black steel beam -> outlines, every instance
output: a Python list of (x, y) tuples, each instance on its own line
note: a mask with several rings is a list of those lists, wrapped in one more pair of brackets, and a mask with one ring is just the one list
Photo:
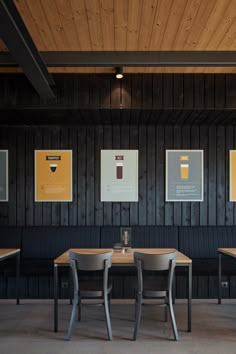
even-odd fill
[(32, 85), (43, 99), (50, 99), (55, 98), (55, 96), (50, 86), (55, 84), (47, 70), (46, 66), (31, 38), (12, 0), (0, 0), (0, 34), (3, 40), (10, 52), (12, 57), (19, 66), (20, 66)]
[(41, 53), (48, 67), (75, 67), (79, 66), (84, 67), (94, 66), (107, 67), (111, 66), (140, 67), (205, 67), (211, 66), (212, 67), (225, 67), (236, 66), (236, 52), (208, 52), (180, 51), (142, 52), (135, 51), (131, 52), (108, 52), (105, 51), (101, 52), (47, 52)]
[[(236, 66), (236, 52), (230, 51), (163, 51), (155, 52), (151, 51), (147, 52), (137, 51), (119, 51), (115, 52), (104, 51), (100, 52), (41, 52), (41, 56), (48, 67), (115, 67), (119, 66), (132, 67), (232, 67)], [(17, 65), (7, 53), (0, 53), (0, 67), (13, 67)]]

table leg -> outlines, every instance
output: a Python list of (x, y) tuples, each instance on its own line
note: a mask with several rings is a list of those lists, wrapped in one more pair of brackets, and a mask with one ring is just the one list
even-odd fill
[(220, 253), (218, 253), (218, 272), (219, 270), (218, 277), (218, 304), (221, 304), (222, 292), (222, 288), (221, 284), (222, 280), (222, 254)]
[(21, 252), (17, 253), (16, 258), (16, 303), (18, 306), (20, 302), (19, 289), (19, 282), (20, 266), (20, 253)]
[(188, 332), (191, 332), (191, 313), (192, 297), (192, 264), (189, 264), (188, 269)]
[(58, 268), (57, 264), (54, 264), (54, 332), (57, 332), (58, 330)]

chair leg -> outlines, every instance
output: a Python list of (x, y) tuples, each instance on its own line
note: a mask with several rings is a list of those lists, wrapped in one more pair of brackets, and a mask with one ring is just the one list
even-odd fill
[(172, 285), (173, 283), (172, 288), (172, 304), (175, 304), (176, 296), (176, 279), (175, 274), (173, 274), (173, 278)]
[(169, 307), (168, 305), (170, 314), (172, 328), (174, 335), (175, 340), (178, 341), (179, 339), (176, 323), (175, 318), (173, 307), (172, 298), (169, 297)]
[(78, 305), (78, 321), (81, 321), (81, 309), (82, 311), (81, 304), (81, 300), (79, 297), (78, 303), (77, 307)]
[(106, 320), (107, 330), (108, 334), (108, 338), (111, 342), (112, 338), (112, 333), (110, 317), (109, 309), (108, 298), (107, 294), (104, 294), (104, 305)]
[(142, 296), (140, 294), (136, 300), (135, 305), (135, 326), (133, 336), (133, 340), (136, 340), (139, 327), (141, 315), (142, 300)]
[(69, 287), (70, 301), (70, 305), (72, 305), (73, 299), (73, 291), (74, 293), (73, 284), (73, 279), (72, 270), (70, 266), (69, 273)]
[(72, 333), (73, 331), (74, 323), (76, 315), (78, 304), (78, 300), (76, 297), (73, 302), (73, 304), (71, 316), (68, 332), (67, 337), (68, 342), (71, 338)]
[(165, 323), (166, 322), (168, 321), (168, 317), (167, 304), (164, 308), (165, 314), (164, 313), (165, 318), (164, 316), (165, 319)]
[(108, 300), (109, 314), (111, 310), (111, 291), (108, 296)]

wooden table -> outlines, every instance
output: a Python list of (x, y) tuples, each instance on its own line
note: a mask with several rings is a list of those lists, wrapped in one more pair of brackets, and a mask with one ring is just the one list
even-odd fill
[(16, 257), (16, 303), (19, 304), (19, 281), (20, 263), (20, 249), (0, 249), (0, 261), (4, 261), (4, 260), (12, 257)]
[(221, 285), (222, 277), (222, 255), (227, 256), (234, 258), (236, 258), (236, 248), (218, 248), (218, 285), (218, 304), (221, 304), (222, 294), (222, 283)]
[(113, 252), (112, 259), (112, 266), (134, 266), (134, 261), (133, 254), (135, 251), (148, 253), (149, 254), (160, 254), (172, 252), (177, 251), (176, 267), (188, 267), (188, 310), (187, 312), (188, 332), (191, 332), (191, 311), (192, 289), (192, 260), (180, 252), (175, 249), (165, 248), (132, 248), (126, 252), (122, 251), (115, 251), (112, 249), (101, 249), (70, 249), (64, 253), (54, 260), (54, 331), (57, 332), (58, 330), (58, 267), (62, 267), (69, 266), (69, 252), (71, 251), (80, 253), (85, 254), (94, 254), (107, 252), (111, 251)]

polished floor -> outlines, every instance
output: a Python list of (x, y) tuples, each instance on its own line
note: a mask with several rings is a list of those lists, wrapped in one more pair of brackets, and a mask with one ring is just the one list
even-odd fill
[(144, 305), (143, 310), (141, 324), (138, 338), (136, 342), (132, 341), (134, 311), (133, 303), (129, 301), (119, 302), (113, 302), (111, 308), (111, 316), (113, 332), (113, 342), (106, 341), (106, 330), (102, 306), (87, 305), (83, 307), (82, 322), (76, 322), (73, 336), (70, 342), (65, 341), (66, 334), (70, 316), (71, 307), (66, 300), (61, 301), (59, 307), (59, 333), (53, 333), (53, 300), (22, 300), (18, 307), (12, 300), (0, 300), (0, 354), (70, 354), (92, 353), (111, 354), (125, 353), (134, 354), (170, 353), (183, 354), (206, 354), (210, 353), (219, 354), (236, 353), (236, 300), (223, 300), (223, 305), (217, 305), (216, 300), (210, 300), (193, 301), (192, 312), (193, 310), (192, 333), (187, 333), (186, 328), (186, 305), (184, 301), (176, 301), (175, 310), (180, 339), (179, 342), (174, 342), (170, 322), (164, 322), (163, 309), (158, 306)]

